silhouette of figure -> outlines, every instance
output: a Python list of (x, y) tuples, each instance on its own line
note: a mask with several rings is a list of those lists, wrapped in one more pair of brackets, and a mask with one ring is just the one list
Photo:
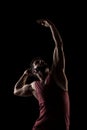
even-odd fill
[[(50, 20), (46, 19), (40, 19), (36, 21), (36, 22), (41, 25), (49, 28), (52, 34), (52, 37), (54, 41), (55, 45), (53, 53), (53, 62), (51, 68), (48, 65), (43, 59), (39, 57), (32, 60), (31, 65), (30, 63), (30, 68), (24, 71), (24, 72), (20, 78), (17, 82), (14, 87), (14, 95), (25, 97), (30, 96), (36, 96), (34, 97), (38, 100), (39, 108), (39, 116), (35, 122), (33, 127), (32, 130), (69, 130), (70, 122), (70, 103), (68, 89), (68, 82), (67, 77), (65, 73), (65, 58), (63, 48), (63, 42), (59, 33), (57, 29), (53, 23)], [(29, 84), (27, 83), (27, 79), (33, 77), (31, 76), (37, 77)]]

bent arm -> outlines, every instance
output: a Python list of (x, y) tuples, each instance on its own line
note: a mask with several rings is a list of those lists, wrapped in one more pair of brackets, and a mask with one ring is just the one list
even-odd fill
[(23, 74), (19, 79), (15, 85), (14, 88), (14, 95), (25, 97), (23, 96), (31, 96), (32, 95), (32, 91), (31, 86), (30, 84), (26, 84), (27, 79), (31, 74), (30, 75), (28, 71), (30, 70), (26, 70)]
[(52, 71), (54, 78), (56, 82), (62, 89), (67, 90), (68, 84), (68, 83), (65, 72), (65, 58), (63, 48), (63, 42), (58, 30), (57, 29), (53, 23), (49, 20), (38, 20), (37, 22), (46, 27), (49, 27), (50, 31), (51, 31), (52, 37), (54, 41), (55, 47), (54, 46), (53, 56)]
[(46, 27), (50, 27), (49, 28), (52, 34), (52, 37), (54, 41), (55, 47), (54, 46), (53, 57), (53, 63), (52, 64), (55, 69), (57, 66), (57, 70), (59, 66), (59, 70), (61, 70), (65, 69), (65, 59), (63, 49), (63, 44), (62, 39), (57, 29), (53, 23), (49, 20), (45, 20), (41, 19), (42, 20), (37, 20), (37, 24), (38, 23)]
[(53, 62), (52, 67), (54, 78), (56, 82), (62, 89), (67, 90), (68, 90), (68, 82), (65, 72), (65, 58), (63, 48), (63, 42), (58, 30), (57, 29), (53, 23), (51, 21), (50, 26), (50, 28), (52, 35), (55, 45), (53, 55)]

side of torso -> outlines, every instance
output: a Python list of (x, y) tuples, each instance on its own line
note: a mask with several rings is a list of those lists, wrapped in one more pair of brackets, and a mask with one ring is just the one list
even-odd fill
[(46, 83), (47, 84), (42, 84), (38, 81), (36, 81), (32, 83), (32, 87), (34, 91), (33, 90), (33, 94), (37, 99), (39, 103), (39, 107), (40, 113), (39, 117), (36, 122), (36, 125), (38, 125), (44, 122), (50, 121), (49, 120), (53, 122), (53, 121), (57, 122), (61, 120), (61, 122), (65, 115), (66, 117), (64, 118), (68, 118), (69, 114), (69, 99), (68, 94), (67, 92), (63, 90), (59, 87), (57, 85), (52, 78), (53, 77), (48, 77)]

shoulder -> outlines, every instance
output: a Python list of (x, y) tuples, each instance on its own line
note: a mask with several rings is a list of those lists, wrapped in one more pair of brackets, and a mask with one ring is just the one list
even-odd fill
[(39, 81), (35, 81), (31, 83), (31, 88), (34, 90), (36, 90), (36, 85), (37, 85)]

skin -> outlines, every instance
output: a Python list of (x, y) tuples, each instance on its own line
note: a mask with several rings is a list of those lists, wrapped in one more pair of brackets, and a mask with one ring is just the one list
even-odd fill
[[(58, 85), (58, 87), (59, 87), (65, 91), (68, 91), (68, 82), (65, 72), (65, 60), (63, 48), (63, 42), (59, 33), (56, 27), (55, 26), (50, 20), (46, 19), (40, 19), (36, 21), (36, 22), (42, 26), (49, 28), (51, 32), (53, 40), (54, 40), (55, 48), (54, 46), (53, 57), (53, 61), (51, 70), (47, 67), (45, 70), (44, 74), (47, 75), (51, 72), (53, 75), (55, 81)], [(30, 78), (33, 72), (33, 75), (37, 76), (37, 78), (38, 78), (40, 82), (45, 83), (45, 77), (41, 71), (38, 71), (38, 72), (34, 69), (32, 73), (31, 72), (29, 69), (25, 70), (24, 72), (20, 78), (17, 82), (14, 87), (14, 95), (25, 97), (34, 95), (37, 99), (37, 96), (35, 88), (35, 81), (34, 81), (30, 84), (26, 84), (27, 79), (30, 75)], [(34, 67), (35, 69), (36, 67), (41, 65), (41, 61), (38, 61), (40, 62), (36, 64), (34, 62), (33, 64)]]

